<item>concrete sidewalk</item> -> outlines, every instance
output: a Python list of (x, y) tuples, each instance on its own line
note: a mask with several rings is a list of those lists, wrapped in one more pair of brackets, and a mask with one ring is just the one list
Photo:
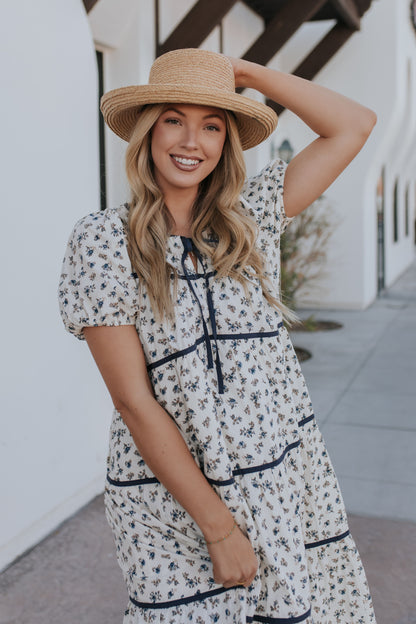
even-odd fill
[[(321, 311), (315, 313), (317, 318), (337, 321), (343, 324), (343, 329), (315, 333), (295, 332), (292, 337), (294, 344), (310, 350), (314, 356), (302, 366), (311, 395), (313, 405), (340, 483), (348, 511), (352, 513), (406, 520), (416, 522), (416, 261), (400, 280), (370, 307), (364, 311)], [(307, 316), (309, 312), (303, 311), (301, 316)]]
[[(312, 334), (299, 332), (293, 335), (295, 344), (310, 349), (314, 355), (303, 367), (318, 419), (339, 479), (350, 515), (350, 526), (364, 562), (374, 601), (378, 624), (416, 624), (416, 367), (416, 263), (397, 284), (367, 310), (358, 312), (319, 312), (316, 317), (343, 322), (343, 329)], [(0, 624), (121, 624), (127, 596), (116, 560), (112, 537), (104, 515), (101, 495), (2, 574), (0, 581)]]

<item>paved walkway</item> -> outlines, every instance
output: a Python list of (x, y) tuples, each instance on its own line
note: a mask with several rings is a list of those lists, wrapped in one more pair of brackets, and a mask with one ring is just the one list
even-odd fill
[(411, 268), (388, 292), (365, 311), (337, 311), (316, 313), (317, 318), (337, 321), (343, 324), (343, 329), (322, 332), (293, 334), (294, 343), (311, 351), (314, 357), (304, 363), (302, 368), (307, 381), (315, 411), (339, 479), (348, 511), (359, 514), (416, 521), (416, 261)]
[[(318, 418), (340, 481), (350, 516), (351, 529), (363, 559), (373, 596), (378, 624), (416, 624), (416, 279), (416, 263), (393, 288), (364, 312), (319, 312), (318, 317), (343, 322), (343, 329), (312, 334), (294, 333), (294, 344), (310, 349), (314, 355), (303, 367)], [(104, 516), (101, 495), (1, 575), (0, 583), (0, 624), (120, 624), (127, 597), (116, 561), (112, 538)]]

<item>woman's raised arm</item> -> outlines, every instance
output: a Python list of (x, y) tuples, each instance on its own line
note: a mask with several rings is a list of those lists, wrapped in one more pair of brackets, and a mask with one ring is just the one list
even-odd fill
[[(227, 534), (233, 526), (234, 519), (228, 508), (215, 492), (197, 465), (174, 421), (155, 399), (146, 368), (144, 353), (134, 325), (112, 327), (87, 327), (83, 329), (85, 338), (112, 398), (113, 402), (129, 429), (140, 454), (153, 473), (198, 524), (206, 540), (212, 541)], [(214, 567), (214, 580), (226, 587), (233, 586), (242, 579), (247, 579), (247, 587), (251, 582), (257, 570), (257, 559), (249, 541), (236, 526), (228, 540), (209, 546), (209, 551)]]
[(376, 115), (373, 111), (346, 97), (310, 81), (241, 59), (229, 58), (233, 65), (237, 87), (249, 87), (257, 90), (294, 113), (317, 134), (318, 138), (299, 153), (290, 163), (286, 171), (284, 191), (285, 197), (285, 212), (290, 217), (297, 215), (319, 197), (350, 163), (364, 145), (376, 122)]

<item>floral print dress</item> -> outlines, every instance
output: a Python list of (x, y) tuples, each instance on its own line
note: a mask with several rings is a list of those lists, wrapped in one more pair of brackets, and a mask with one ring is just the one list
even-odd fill
[[(247, 623), (290, 624), (365, 624), (376, 623), (362, 563), (349, 531), (344, 506), (337, 480), (316, 422), (308, 392), (295, 353), (280, 313), (265, 300), (258, 278), (249, 277), (247, 294), (239, 282), (228, 277), (218, 281), (208, 256), (195, 249), (191, 239), (177, 235), (169, 236), (165, 260), (179, 273), (175, 305), (175, 323), (156, 322), (145, 289), (140, 290), (127, 253), (125, 227), (128, 205), (86, 216), (77, 223), (70, 238), (63, 264), (59, 293), (61, 313), (67, 329), (81, 340), (84, 326), (134, 324), (142, 343), (156, 399), (175, 421), (193, 457), (218, 496), (227, 504), (240, 528), (249, 538), (260, 562), (258, 572), (250, 587), (225, 588), (214, 582), (210, 557), (200, 528), (144, 463), (120, 414), (114, 410), (111, 428), (105, 496), (106, 514), (114, 534), (119, 561), (130, 596), (123, 624)], [(266, 259), (266, 273), (276, 293), (279, 289), (280, 235), (289, 221), (283, 210), (284, 163), (276, 160), (245, 184), (240, 203), (258, 226), (257, 245)], [(188, 253), (196, 253), (197, 269)]]

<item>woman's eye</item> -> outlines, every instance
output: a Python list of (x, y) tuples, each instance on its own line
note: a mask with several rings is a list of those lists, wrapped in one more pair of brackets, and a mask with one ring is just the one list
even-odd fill
[(211, 125), (207, 126), (207, 128), (209, 131), (218, 131), (216, 132), (220, 131), (219, 127), (214, 125)]
[(179, 125), (180, 123), (179, 119), (173, 118), (167, 118), (166, 120), (165, 118), (165, 123), (176, 125)]

